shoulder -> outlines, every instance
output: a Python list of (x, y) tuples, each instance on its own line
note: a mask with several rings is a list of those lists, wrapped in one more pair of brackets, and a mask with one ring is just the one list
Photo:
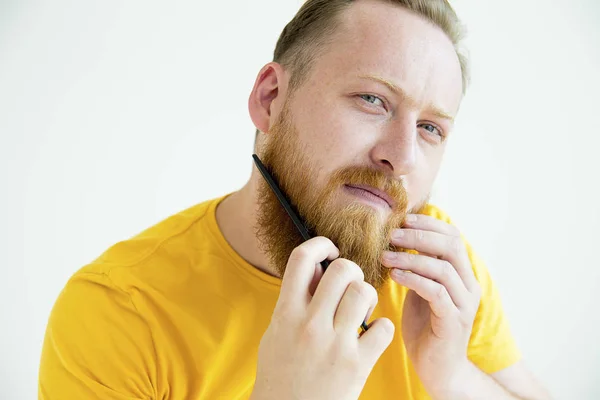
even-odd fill
[[(179, 290), (189, 277), (186, 271), (195, 263), (191, 256), (197, 252), (197, 246), (193, 243), (206, 232), (202, 227), (204, 219), (215, 200), (210, 200), (189, 208), (169, 217), (129, 239), (115, 244), (94, 261), (80, 269), (72, 275), (58, 296), (52, 309), (47, 324), (39, 375), (40, 387), (55, 397), (82, 398), (113, 398), (116, 393), (127, 394), (126, 398), (154, 398), (158, 385), (156, 376), (148, 375), (148, 371), (156, 371), (157, 363), (155, 348), (156, 314), (156, 305), (165, 305), (163, 298), (166, 292)], [(107, 359), (119, 360), (115, 363), (106, 363)], [(74, 383), (73, 376), (85, 384)]]
[(202, 236), (206, 234), (203, 224), (211, 208), (217, 203), (220, 198), (205, 201), (183, 210), (166, 218), (128, 239), (116, 243), (109, 248), (93, 261), (76, 272), (70, 280), (84, 280), (97, 275), (103, 275), (116, 287), (126, 291), (131, 287), (137, 287), (140, 282), (155, 279), (161, 280), (163, 275), (167, 275), (171, 266), (182, 265), (181, 261), (195, 248), (194, 243), (202, 240)]
[(191, 207), (168, 217), (128, 239), (117, 243), (104, 252), (95, 262), (97, 264), (103, 264), (108, 269), (118, 266), (134, 265), (142, 261), (155, 253), (162, 247), (167, 246), (178, 239), (183, 237), (197, 224), (205, 217), (209, 208), (214, 200), (210, 200)]

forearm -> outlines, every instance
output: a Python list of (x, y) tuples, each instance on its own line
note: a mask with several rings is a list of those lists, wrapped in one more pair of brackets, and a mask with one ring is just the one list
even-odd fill
[(481, 399), (492, 400), (526, 400), (519, 397), (514, 396), (487, 374), (483, 372), (472, 363), (468, 362), (448, 387), (443, 389), (438, 393), (432, 393), (432, 397), (436, 400), (477, 400)]

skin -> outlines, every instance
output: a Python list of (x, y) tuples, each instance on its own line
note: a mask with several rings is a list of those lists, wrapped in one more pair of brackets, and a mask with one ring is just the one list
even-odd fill
[[(389, 277), (389, 270), (380, 262), (383, 251), (397, 249), (390, 242), (392, 230), (400, 226), (407, 210), (407, 196), (401, 182), (391, 178), (384, 172), (368, 166), (351, 165), (334, 171), (323, 190), (315, 190), (312, 177), (319, 174), (318, 164), (297, 140), (300, 135), (294, 124), (290, 109), (287, 105), (280, 115), (280, 119), (269, 131), (269, 141), (260, 155), (265, 166), (270, 166), (272, 174), (276, 177), (279, 186), (294, 205), (308, 228), (315, 234), (329, 238), (339, 247), (340, 257), (347, 258), (360, 265), (369, 284), (378, 289)], [(258, 197), (260, 201), (257, 225), (257, 233), (269, 256), (278, 276), (283, 276), (291, 253), (303, 240), (269, 186), (264, 181), (260, 181)], [(386, 195), (391, 206), (377, 198), (378, 203), (372, 204), (357, 201), (356, 192), (349, 188), (355, 185), (376, 188)], [(353, 223), (339, 223), (346, 220)]]
[[(358, 1), (345, 13), (340, 35), (315, 63), (306, 82), (289, 97), (289, 71), (277, 63), (269, 63), (261, 69), (249, 99), (249, 109), (252, 120), (261, 133), (257, 149), (268, 147), (273, 130), (284, 108), (291, 114), (299, 147), (310, 155), (312, 186), (316, 192), (323, 191), (333, 173), (343, 168), (357, 166), (370, 168), (392, 180), (402, 181), (407, 197), (407, 210), (416, 209), (427, 198), (438, 172), (462, 97), (462, 82), (459, 62), (451, 42), (440, 29), (402, 8), (376, 1)], [(402, 331), (409, 355), (429, 393), (435, 398), (542, 399), (550, 398), (521, 362), (491, 376), (485, 374), (467, 360), (466, 349), (481, 294), (458, 231), (444, 222), (422, 215), (411, 215), (401, 231), (402, 237), (390, 239), (392, 245), (419, 251), (418, 257), (392, 251), (389, 259), (382, 258), (382, 265), (395, 272), (390, 275), (394, 281), (411, 289), (405, 305)], [(252, 176), (245, 186), (224, 200), (217, 209), (217, 220), (224, 235), (235, 251), (257, 268), (275, 276), (282, 276), (283, 270), (272, 263), (255, 232), (260, 212), (259, 196), (262, 178), (254, 168)], [(286, 318), (296, 318), (286, 324), (296, 330), (275, 336), (271, 326), (262, 341), (257, 385), (262, 391), (253, 398), (277, 398), (286, 387), (268, 387), (260, 382), (273, 381), (289, 382), (296, 366), (264, 355), (281, 353), (277, 349), (291, 349), (292, 344), (278, 342), (278, 336), (296, 337), (323, 315), (316, 312), (314, 305), (304, 304), (306, 295), (299, 295), (304, 290), (314, 294), (314, 282), (310, 285), (294, 282), (294, 272), (283, 276), (282, 297), (286, 296), (286, 306), (296, 305), (296, 316), (287, 309)], [(322, 280), (323, 293), (331, 292), (324, 305), (353, 304), (345, 309), (364, 310), (356, 322), (356, 315), (348, 317), (355, 325), (377, 301), (367, 295), (363, 301), (345, 299), (353, 291), (340, 292), (328, 277), (331, 267), (322, 276), (317, 269), (312, 279)], [(298, 264), (315, 264), (313, 259), (318, 248), (323, 257), (339, 254), (338, 249), (323, 243), (322, 236), (302, 244), (300, 256), (286, 266), (297, 273)], [(365, 350), (372, 361), (389, 344), (385, 319), (373, 333), (371, 350)], [(363, 285), (371, 286), (347, 263), (340, 275), (343, 284), (370, 293)], [(338, 202), (340, 208), (359, 198), (346, 195)], [(384, 220), (391, 211), (381, 207), (374, 210)], [(333, 332), (321, 332), (321, 341)], [(353, 371), (364, 378), (365, 371)], [(333, 349), (337, 342), (331, 338)]]

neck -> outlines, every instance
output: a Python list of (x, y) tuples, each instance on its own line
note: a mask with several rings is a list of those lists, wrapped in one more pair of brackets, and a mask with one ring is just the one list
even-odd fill
[(250, 179), (240, 190), (233, 193), (225, 199), (217, 206), (216, 213), (217, 224), (226, 240), (229, 244), (243, 259), (256, 268), (272, 276), (279, 276), (269, 265), (267, 254), (262, 251), (259, 247), (259, 242), (255, 232), (257, 210), (258, 206), (257, 199), (257, 180), (262, 179), (254, 168)]

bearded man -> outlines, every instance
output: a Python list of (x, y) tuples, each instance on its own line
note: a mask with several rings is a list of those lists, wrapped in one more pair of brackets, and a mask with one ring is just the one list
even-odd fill
[[(48, 325), (41, 361), (39, 385), (40, 399), (369, 399), (547, 399), (548, 395), (525, 366), (508, 326), (498, 292), (486, 268), (445, 213), (427, 201), (468, 83), (468, 61), (461, 51), (462, 26), (447, 0), (307, 0), (281, 34), (272, 60), (261, 69), (249, 98), (249, 114), (257, 130), (254, 152), (262, 159), (314, 237), (304, 242), (257, 168), (241, 190), (202, 202), (165, 220), (133, 238), (116, 245), (72, 276), (55, 304)], [(327, 259), (331, 265), (324, 271), (320, 263)], [(364, 320), (369, 329), (358, 331)]]

